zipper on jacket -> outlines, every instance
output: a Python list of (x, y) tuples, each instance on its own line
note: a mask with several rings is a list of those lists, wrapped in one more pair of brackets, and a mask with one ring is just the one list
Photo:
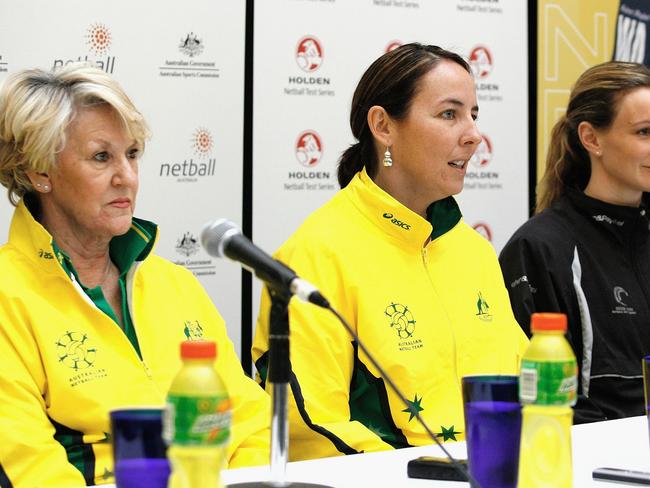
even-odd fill
[[(135, 274), (141, 263), (136, 261), (127, 274), (126, 279), (127, 306), (130, 314), (133, 327), (140, 349), (140, 353), (144, 356), (144, 352), (142, 348), (142, 344), (138, 335), (133, 303), (134, 295), (133, 291), (135, 280)], [(161, 391), (158, 384), (154, 379), (152, 371), (144, 359), (140, 357), (134, 347), (131, 345), (133, 351), (137, 356), (147, 376), (156, 388), (156, 390), (166, 395), (166, 392)]]
[(153, 375), (151, 370), (144, 359), (140, 361), (142, 362), (141, 363), (147, 376), (150, 380), (153, 380)]
[[(457, 354), (456, 338), (455, 335), (451, 320), (442, 302), (442, 307), (445, 312), (446, 319), (452, 340), (452, 350), (453, 356), (452, 361), (453, 373), (456, 380), (456, 384), (458, 387), (458, 391), (462, 394), (460, 390), (460, 379), (458, 375)], [(427, 265), (428, 253), (425, 245), (421, 251), (422, 261), (425, 273), (430, 283), (432, 290), (435, 291), (434, 284), (432, 280)]]
[(645, 209), (640, 209), (640, 216), (635, 219), (633, 232), (629, 242), (630, 258), (635, 276), (644, 295), (645, 300), (647, 305), (650, 305), (650, 294), (646, 284), (646, 279), (644, 279), (637, 263), (638, 259), (638, 255), (636, 242), (637, 234), (647, 233), (650, 229), (647, 229), (647, 222), (644, 218), (646, 211)]
[(137, 342), (140, 349), (140, 354), (138, 354), (132, 344), (132, 348), (138, 357), (138, 358), (145, 367), (146, 374), (151, 378), (151, 373), (143, 358), (142, 344), (139, 337), (136, 322), (134, 311), (135, 308), (132, 303), (134, 295), (133, 291), (135, 279), (135, 274), (141, 263), (136, 261), (132, 265), (131, 269), (127, 272), (125, 286), (127, 304), (127, 308), (131, 319), (131, 323), (133, 327), (133, 331), (136, 337)]

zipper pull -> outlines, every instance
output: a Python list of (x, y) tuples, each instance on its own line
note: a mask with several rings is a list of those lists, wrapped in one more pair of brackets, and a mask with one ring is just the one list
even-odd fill
[(149, 379), (153, 379), (153, 375), (150, 369), (147, 364), (143, 359), (141, 362), (145, 371), (145, 372)]

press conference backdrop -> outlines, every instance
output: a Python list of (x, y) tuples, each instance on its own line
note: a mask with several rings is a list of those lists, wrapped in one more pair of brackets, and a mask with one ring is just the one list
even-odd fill
[[(352, 92), (363, 72), (376, 57), (400, 44), (412, 41), (437, 44), (468, 58), (475, 76), (480, 109), (479, 126), (484, 140), (469, 166), (463, 193), (458, 197), (465, 220), (500, 249), (515, 229), (528, 217), (527, 6), (519, 0), (266, 0), (255, 3), (253, 117), (253, 195), (252, 210), (254, 240), (264, 249), (274, 251), (309, 214), (337, 192), (336, 163), (341, 152), (353, 141), (347, 121)], [(159, 222), (162, 231), (156, 252), (192, 270), (198, 276), (226, 320), (229, 333), (239, 352), (241, 344), (241, 281), (238, 266), (208, 257), (196, 242), (203, 222), (221, 216), (242, 223), (242, 164), (245, 1), (192, 0), (187, 2), (69, 0), (63, 6), (42, 0), (0, 3), (0, 81), (15, 70), (35, 66), (47, 69), (78, 59), (87, 59), (117, 78), (149, 120), (154, 134), (140, 166), (141, 188), (136, 215)], [(4, 242), (12, 209), (1, 197), (0, 202), (0, 240)], [(256, 318), (260, 287), (254, 284), (252, 320)]]
[[(374, 59), (398, 45), (413, 41), (435, 44), (454, 51), (468, 58), (475, 76), (480, 112), (478, 123), (483, 140), (467, 171), (464, 190), (458, 197), (465, 220), (500, 249), (514, 231), (528, 216), (527, 2), (520, 0), (355, 0), (267, 0), (255, 4), (255, 27), (253, 219), (253, 237), (264, 249), (275, 250), (308, 215), (337, 192), (336, 167), (341, 152), (354, 142), (349, 126), (349, 111), (353, 91), (362, 74)], [(256, 317), (260, 285), (255, 283), (253, 301)], [(274, 19), (282, 19), (282, 29)]]
[[(77, 60), (87, 60), (115, 77), (140, 109), (151, 126), (153, 137), (148, 143), (140, 167), (140, 190), (135, 215), (158, 223), (161, 229), (156, 253), (184, 266), (197, 275), (226, 320), (229, 334), (239, 352), (240, 335), (241, 271), (229, 263), (209, 257), (201, 248), (197, 240), (203, 223), (222, 214), (240, 222), (242, 213), (242, 152), (245, 29), (245, 1), (192, 0), (188, 2), (69, 0), (63, 3), (40, 0), (0, 1), (0, 82), (12, 72), (31, 67), (49, 69)], [(0, 242), (5, 242), (12, 210), (3, 192), (0, 198)]]

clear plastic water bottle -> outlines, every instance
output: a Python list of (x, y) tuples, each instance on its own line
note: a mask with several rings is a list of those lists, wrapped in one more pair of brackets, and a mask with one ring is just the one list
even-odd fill
[(556, 313), (535, 313), (531, 318), (532, 340), (522, 359), (520, 375), (520, 400), (523, 405), (523, 411), (518, 482), (518, 488), (572, 488), (572, 478), (571, 430), (573, 414), (571, 406), (575, 405), (577, 392), (577, 365), (575, 356), (571, 347), (565, 338), (567, 327), (567, 315)]
[(181, 344), (181, 355), (183, 365), (171, 384), (167, 399), (164, 436), (170, 446), (167, 454), (172, 466), (172, 472), (169, 484), (169, 488), (187, 488), (222, 487), (220, 473), (225, 461), (227, 447), (230, 435), (231, 419), (231, 407), (228, 394), (221, 379), (214, 368), (214, 362), (216, 358), (216, 344), (211, 341), (186, 341)]

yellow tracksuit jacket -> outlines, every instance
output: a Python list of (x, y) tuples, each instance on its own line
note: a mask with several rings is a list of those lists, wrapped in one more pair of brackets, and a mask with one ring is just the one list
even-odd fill
[(179, 343), (187, 338), (202, 338), (216, 340), (218, 347), (217, 369), (224, 381), (233, 402), (233, 422), (228, 457), (230, 467), (268, 463), (269, 433), (269, 396), (252, 380), (245, 376), (226, 332), (223, 320), (202, 287), (189, 271), (151, 254), (134, 263), (127, 276), (128, 303), (142, 355), (142, 360), (117, 324), (97, 308), (63, 269), (54, 253), (51, 236), (33, 217), (22, 201), (15, 211), (10, 230), (9, 242), (0, 248), (0, 435), (0, 486), (33, 487), (67, 487), (114, 482), (108, 411), (116, 407), (146, 405), (164, 405), (167, 389), (180, 366)]
[[(463, 375), (496, 373), (515, 375), (528, 340), (513, 316), (496, 255), (491, 245), (463, 221), (453, 197), (436, 203), (429, 208), (432, 223), (413, 212), (376, 186), (364, 170), (319, 210), (313, 213), (276, 253), (276, 257), (294, 269), (298, 275), (316, 285), (346, 319), (441, 441), (463, 439), (464, 425), (460, 380)], [(433, 442), (331, 313), (294, 299), (290, 301), (289, 316), (291, 335), (290, 460), (297, 460), (427, 444)], [(264, 289), (252, 354), (264, 384), (268, 365), (268, 319), (270, 300)]]

